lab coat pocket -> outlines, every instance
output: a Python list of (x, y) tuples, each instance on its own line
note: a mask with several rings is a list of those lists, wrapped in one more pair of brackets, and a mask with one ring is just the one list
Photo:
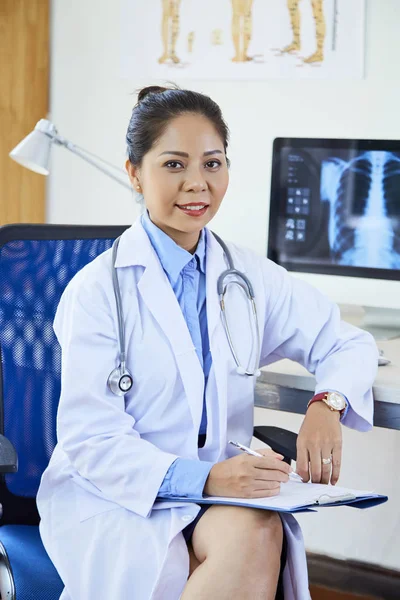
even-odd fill
[[(74, 492), (79, 521), (82, 522), (96, 515), (113, 510), (122, 508), (119, 505), (100, 496), (100, 495), (88, 490), (86, 485), (83, 488), (81, 481), (77, 481), (77, 478), (73, 478), (73, 482)], [(86, 482), (82, 479), (83, 484)], [(95, 490), (97, 489), (93, 486), (92, 486)], [(90, 482), (87, 483), (91, 486)]]

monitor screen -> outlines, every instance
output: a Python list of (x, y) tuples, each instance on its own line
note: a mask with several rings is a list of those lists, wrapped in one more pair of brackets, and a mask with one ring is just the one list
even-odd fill
[(274, 141), (269, 230), (268, 257), (292, 271), (400, 280), (400, 141), (279, 138)]

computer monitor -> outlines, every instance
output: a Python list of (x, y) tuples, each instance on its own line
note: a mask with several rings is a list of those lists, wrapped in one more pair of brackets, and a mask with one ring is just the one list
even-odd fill
[(400, 329), (400, 141), (388, 140), (279, 138), (274, 140), (268, 246), (268, 257), (319, 288), (335, 301), (340, 304), (392, 309), (373, 318), (380, 320), (395, 320)]

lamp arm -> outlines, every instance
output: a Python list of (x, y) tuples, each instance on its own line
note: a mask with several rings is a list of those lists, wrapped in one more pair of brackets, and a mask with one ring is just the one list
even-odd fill
[[(50, 135), (53, 142), (64, 147), (73, 153), (80, 157), (93, 166), (131, 191), (132, 191), (131, 185), (118, 177), (108, 168), (98, 163), (102, 162), (111, 166), (119, 171), (123, 173), (122, 169), (114, 167), (99, 157), (91, 153), (89, 153), (83, 149), (78, 147), (64, 138), (58, 135)], [(88, 155), (89, 154), (97, 159), (95, 160)]]

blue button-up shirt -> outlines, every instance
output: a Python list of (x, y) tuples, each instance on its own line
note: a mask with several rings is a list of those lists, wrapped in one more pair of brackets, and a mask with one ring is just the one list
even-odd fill
[[(181, 308), (200, 362), (203, 369), (205, 380), (205, 389), (211, 365), (211, 356), (207, 329), (205, 268), (206, 260), (206, 243), (204, 229), (201, 233), (195, 253), (191, 254), (179, 246), (165, 233), (153, 224), (146, 211), (142, 216), (141, 220), (144, 228), (166, 274)], [(181, 496), (188, 496), (201, 497), (207, 477), (213, 465), (211, 462), (179, 458), (173, 463), (168, 471), (160, 488), (158, 495), (162, 497)], [(206, 405), (204, 396), (202, 419), (199, 433), (206, 433), (207, 423)], [(348, 401), (342, 419), (347, 415), (349, 405)]]
[[(211, 364), (211, 355), (208, 336), (206, 305), (206, 280), (205, 276), (206, 254), (205, 230), (202, 231), (196, 250), (193, 255), (178, 245), (151, 221), (146, 211), (141, 218), (142, 224), (166, 274), (180, 306), (187, 325), (201, 365), (203, 369), (206, 386)], [(171, 465), (159, 490), (159, 496), (167, 497), (174, 496), (202, 496), (204, 485), (213, 463), (196, 460), (179, 458)], [(203, 411), (199, 433), (205, 434), (207, 427), (207, 418), (205, 398), (204, 393)]]

